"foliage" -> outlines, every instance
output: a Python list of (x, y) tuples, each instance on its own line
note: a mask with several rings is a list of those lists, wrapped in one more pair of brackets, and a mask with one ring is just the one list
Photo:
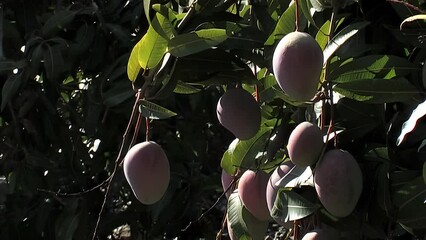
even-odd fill
[[(2, 239), (90, 239), (95, 229), (99, 239), (125, 239), (125, 235), (118, 230), (130, 228), (132, 239), (212, 239), (222, 227), (222, 220), (227, 211), (232, 217), (231, 225), (237, 227), (234, 233), (245, 239), (250, 238), (243, 215), (246, 210), (235, 196), (230, 209), (225, 210), (227, 200), (221, 199), (214, 205), (222, 193), (220, 182), (221, 167), (231, 174), (251, 168), (270, 172), (288, 158), (285, 150), (290, 130), (278, 137), (279, 129), (292, 129), (296, 124), (307, 120), (321, 124), (325, 135), (330, 126), (334, 133), (327, 143), (327, 148), (339, 147), (353, 154), (363, 170), (364, 190), (355, 210), (348, 218), (336, 219), (322, 208), (311, 184), (295, 184), (293, 180), (308, 183), (305, 169), (291, 173), (289, 179), (284, 179), (274, 207), (274, 218), (297, 222), (301, 233), (306, 232), (318, 220), (339, 230), (344, 238), (382, 239), (403, 237), (422, 239), (426, 233), (426, 162), (424, 107), (426, 82), (425, 71), (424, 18), (425, 4), (421, 1), (359, 1), (342, 9), (323, 8), (312, 11), (312, 1), (298, 0), (299, 7), (287, 0), (236, 1), (232, 0), (164, 1), (135, 0), (81, 1), (40, 1), (8, 0), (0, 3), (0, 77), (2, 86), (0, 125), (0, 232)], [(141, 115), (147, 118), (148, 137), (163, 146), (171, 163), (171, 184), (161, 202), (148, 206), (140, 204), (133, 195), (120, 167), (114, 172), (120, 161), (119, 147), (132, 111), (136, 90), (145, 98), (137, 102)], [(285, 95), (277, 85), (271, 67), (272, 55), (278, 40), (297, 28), (314, 36), (324, 51), (326, 62), (322, 76), (322, 87), (332, 86), (331, 99), (319, 97), (316, 102), (297, 102)], [(234, 140), (233, 136), (219, 125), (215, 111), (217, 101), (226, 88), (238, 84), (256, 94), (262, 110), (261, 129), (254, 138), (244, 141)], [(136, 129), (137, 141), (144, 141), (146, 128)], [(333, 38), (328, 40), (330, 28)]]

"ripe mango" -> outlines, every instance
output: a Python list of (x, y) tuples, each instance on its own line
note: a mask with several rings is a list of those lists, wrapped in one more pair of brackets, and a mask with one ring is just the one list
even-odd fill
[(315, 169), (314, 178), (315, 188), (320, 201), (326, 210), (336, 217), (345, 217), (351, 214), (355, 207), (361, 195), (363, 184), (363, 177), (360, 167), (354, 157), (349, 152), (338, 149), (334, 149), (325, 153), (322, 160), (320, 160)]
[(250, 213), (255, 217), (260, 220), (265, 221), (271, 219), (267, 204), (266, 195), (266, 189), (268, 182), (269, 178), (268, 174), (260, 170), (256, 171), (250, 170), (246, 170), (242, 175), (239, 181), (238, 186), (238, 192), (241, 200), (243, 204)]
[(240, 88), (232, 88), (227, 91), (219, 100), (217, 106), (217, 116), (220, 123), (223, 126), (235, 135), (238, 139), (242, 140), (246, 140), (252, 138), (257, 133), (260, 128), (261, 114), (259, 105), (252, 95), (244, 89)]
[(339, 239), (337, 232), (332, 231), (328, 230), (320, 229), (315, 229), (307, 233), (303, 236), (302, 240), (335, 240)]
[(309, 122), (302, 122), (294, 129), (290, 135), (287, 147), (289, 156), (292, 162), (296, 165), (301, 167), (305, 167), (313, 165), (318, 159), (321, 153), (323, 145), (324, 145), (322, 133), (319, 127)]
[(170, 168), (168, 159), (162, 147), (153, 141), (147, 141), (135, 145), (129, 150), (124, 159), (123, 165), (125, 177), (137, 199), (142, 203), (147, 205), (154, 204), (162, 198), (168, 187), (170, 179)]
[(322, 69), (324, 58), (322, 50), (313, 37), (306, 33), (300, 32), (293, 32), (284, 36), (280, 41), (274, 51), (273, 58), (273, 71), (278, 84), (287, 95), (296, 100), (303, 101), (309, 101), (316, 95)]

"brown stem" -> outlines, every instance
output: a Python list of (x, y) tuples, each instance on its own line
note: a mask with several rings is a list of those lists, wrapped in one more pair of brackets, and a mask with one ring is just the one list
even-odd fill
[(145, 120), (146, 129), (144, 130), (146, 130), (145, 133), (145, 140), (148, 141), (149, 141), (150, 129), (150, 121), (148, 117), (146, 117)]
[(411, 9), (416, 11), (420, 13), (426, 13), (426, 11), (423, 10), (407, 2), (398, 0), (387, 0), (387, 2), (402, 4), (406, 6), (407, 8), (411, 8)]
[(300, 20), (299, 11), (299, 5), (298, 0), (295, 0), (296, 18), (296, 22), (295, 20), (296, 26), (296, 31), (299, 31), (299, 18)]
[(92, 238), (92, 240), (96, 239), (99, 226), (101, 220), (102, 214), (105, 208), (106, 203), (110, 189), (112, 181), (113, 181), (115, 174), (119, 166), (122, 162), (122, 160), (124, 153), (124, 149), (127, 144), (129, 136), (130, 131), (134, 121), (137, 110), (138, 112), (138, 107), (141, 96), (141, 91), (138, 91), (136, 95), (136, 99), (133, 108), (127, 127), (124, 134), (123, 133), (122, 141), (119, 152), (115, 161), (115, 165), (108, 182), (107, 187), (105, 191), (103, 202), (100, 209), (95, 227)]
[[(332, 82), (328, 81), (329, 71), (329, 69), (331, 58), (328, 58), (325, 65), (324, 76), (324, 86), (325, 90), (330, 102), (330, 120), (328, 132), (327, 131), (326, 143), (328, 142), (331, 131), (334, 131), (334, 122), (333, 120), (334, 116), (333, 95)], [(335, 29), (336, 23), (337, 8), (334, 8), (332, 12), (330, 23), (330, 27), (328, 36), (328, 40), (329, 44), (332, 41), (333, 35)], [(335, 141), (335, 148), (337, 145), (337, 138), (336, 133), (334, 137)]]

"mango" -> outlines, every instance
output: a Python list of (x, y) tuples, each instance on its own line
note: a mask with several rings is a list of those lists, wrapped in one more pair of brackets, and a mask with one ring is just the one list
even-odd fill
[(337, 217), (345, 217), (351, 214), (355, 208), (362, 192), (363, 184), (363, 177), (360, 167), (354, 157), (349, 152), (338, 149), (334, 149), (325, 153), (322, 160), (319, 161), (314, 172), (314, 180), (316, 192), (321, 203), (328, 212)]
[(317, 92), (324, 59), (322, 49), (312, 36), (306, 33), (300, 32), (293, 32), (284, 36), (279, 42), (274, 51), (273, 58), (273, 72), (280, 88), (290, 97), (295, 100), (302, 101), (308, 101), (312, 99)]
[(243, 204), (250, 213), (259, 220), (266, 221), (271, 219), (267, 204), (266, 195), (266, 190), (268, 182), (270, 176), (266, 173), (260, 170), (256, 171), (250, 170), (246, 170), (242, 175), (239, 181), (238, 186), (238, 192), (241, 200)]
[(253, 138), (260, 128), (261, 114), (260, 110), (260, 106), (251, 94), (245, 90), (241, 88), (230, 88), (219, 100), (217, 106), (217, 117), (221, 125), (227, 129), (234, 134), (234, 136), (241, 140), (245, 140)]
[(324, 145), (322, 133), (319, 127), (309, 122), (302, 122), (294, 129), (290, 135), (287, 147), (289, 156), (292, 162), (296, 165), (301, 167), (305, 167), (313, 165), (318, 159), (321, 153), (323, 145)]
[(337, 232), (328, 230), (320, 229), (315, 229), (307, 233), (303, 236), (302, 240), (338, 240), (339, 238)]
[(164, 195), (168, 187), (170, 179), (170, 168), (168, 159), (164, 151), (160, 145), (152, 141), (147, 141), (135, 145), (129, 150), (124, 159), (123, 165), (125, 177), (137, 199), (142, 203), (148, 205), (158, 202)]

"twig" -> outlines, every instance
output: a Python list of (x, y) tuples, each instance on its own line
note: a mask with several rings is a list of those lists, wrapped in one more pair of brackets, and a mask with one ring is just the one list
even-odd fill
[(295, 23), (296, 27), (296, 31), (297, 31), (301, 30), (299, 28), (299, 17), (300, 19), (299, 12), (299, 5), (298, 0), (294, 0), (295, 4), (296, 13), (295, 16), (296, 16)]
[(420, 13), (426, 13), (426, 11), (423, 10), (407, 2), (398, 0), (385, 0), (388, 2), (401, 4), (406, 6), (406, 7), (416, 11)]
[(103, 211), (105, 208), (106, 203), (107, 199), (113, 179), (118, 168), (121, 163), (121, 159), (123, 158), (124, 153), (124, 149), (127, 144), (129, 134), (135, 118), (136, 112), (138, 111), (138, 107), (141, 96), (141, 91), (139, 90), (136, 95), (136, 98), (132, 111), (127, 127), (124, 134), (123, 133), (122, 141), (118, 155), (115, 161), (115, 163), (113, 171), (107, 184), (107, 187), (105, 191), (103, 202), (100, 209), (95, 227), (92, 238), (92, 240), (95, 240), (97, 235), (98, 229), (101, 219)]

